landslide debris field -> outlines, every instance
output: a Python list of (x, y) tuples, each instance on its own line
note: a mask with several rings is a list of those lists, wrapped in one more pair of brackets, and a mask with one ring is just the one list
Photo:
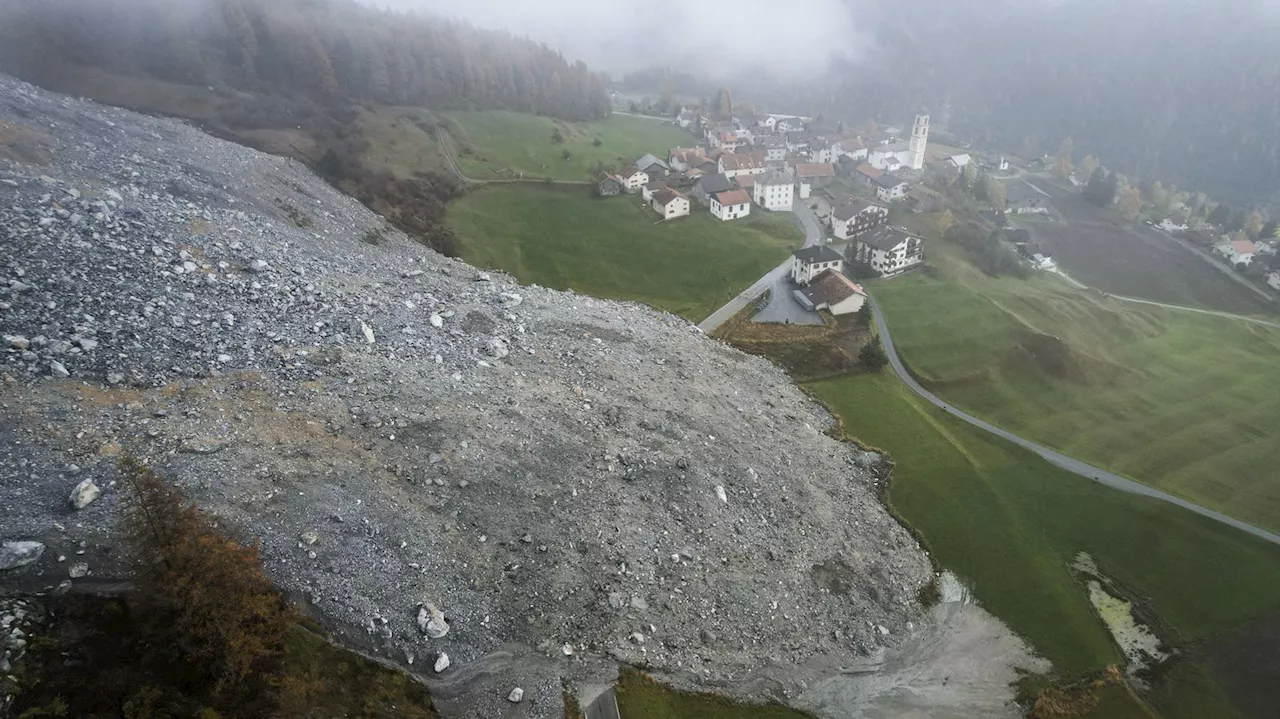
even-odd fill
[[(786, 673), (748, 682), (747, 671), (820, 659), (832, 666), (863, 661), (926, 626), (918, 597), (933, 576), (926, 555), (877, 502), (876, 457), (827, 437), (832, 419), (773, 366), (706, 338), (686, 321), (651, 309), (516, 284), (504, 275), (488, 275), (412, 243), (295, 163), (211, 138), (188, 126), (57, 96), (0, 75), (0, 121), (40, 137), (50, 160), (43, 166), (0, 164), (0, 539), (42, 541), (48, 548), (35, 563), (0, 574), (0, 582), (57, 585), (74, 561), (92, 581), (128, 575), (113, 535), (120, 499), (115, 466), (120, 455), (139, 455), (172, 479), (231, 530), (260, 543), (267, 573), (351, 642), (422, 672), (444, 651), (452, 665), (430, 685), (444, 716), (498, 716), (513, 685), (524, 687), (520, 716), (560, 716), (561, 679), (612, 679), (618, 659), (691, 687), (716, 687), (739, 696), (785, 695)], [(87, 479), (102, 491), (81, 510), (72, 509), (67, 496)]]

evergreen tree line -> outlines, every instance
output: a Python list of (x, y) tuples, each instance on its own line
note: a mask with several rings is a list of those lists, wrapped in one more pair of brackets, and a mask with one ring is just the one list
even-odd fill
[(12, 0), (0, 4), (0, 53), (7, 65), (68, 62), (181, 83), (309, 98), (322, 103), (348, 102), (422, 106), (432, 109), (503, 109), (579, 120), (607, 117), (611, 105), (602, 78), (581, 62), (569, 63), (559, 52), (530, 40), (432, 17), (374, 9), (348, 0)]

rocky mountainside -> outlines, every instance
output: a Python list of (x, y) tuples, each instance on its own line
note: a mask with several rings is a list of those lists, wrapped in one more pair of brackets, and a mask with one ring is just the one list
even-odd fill
[[(497, 717), (514, 685), (523, 687), (522, 716), (560, 716), (560, 678), (606, 682), (618, 660), (647, 668), (677, 683), (747, 694), (787, 690), (748, 679), (759, 668), (859, 662), (902, 640), (923, 617), (917, 594), (933, 577), (925, 553), (876, 501), (878, 457), (827, 437), (832, 419), (773, 366), (706, 338), (686, 321), (646, 308), (520, 285), (417, 246), (295, 163), (211, 138), (184, 124), (61, 97), (0, 76), (0, 540), (42, 542), (48, 549), (28, 566), (0, 571), (0, 583), (112, 580), (127, 575), (112, 535), (120, 501), (115, 465), (124, 453), (147, 459), (240, 536), (260, 542), (267, 572), (350, 643), (427, 674), (443, 709), (455, 716)], [(433, 672), (442, 653), (450, 667)]]

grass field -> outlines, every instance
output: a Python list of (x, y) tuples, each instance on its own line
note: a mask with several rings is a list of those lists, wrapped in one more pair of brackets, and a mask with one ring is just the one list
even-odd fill
[(664, 222), (635, 195), (603, 199), (592, 198), (587, 187), (525, 183), (486, 187), (469, 194), (449, 207), (448, 222), (457, 235), (464, 259), (474, 265), (508, 271), (522, 282), (575, 291), (597, 297), (640, 301), (698, 322), (785, 259), (789, 251), (801, 245), (804, 237), (788, 215), (759, 214), (739, 221), (721, 222), (699, 207), (691, 216)]
[(1272, 530), (1280, 529), (1280, 483), (1276, 482), (1280, 451), (1275, 432), (1280, 421), (1280, 331), (1209, 316), (1120, 302), (1096, 292), (1078, 290), (1056, 276), (1042, 274), (1028, 281), (988, 278), (967, 264), (953, 246), (931, 240), (925, 250), (936, 270), (934, 278), (921, 273), (870, 286), (886, 315), (903, 359), (921, 380), (950, 401), (1022, 435)]
[[(1054, 663), (1060, 679), (1090, 674), (1121, 659), (1068, 565), (1079, 550), (1092, 554), (1100, 570), (1117, 581), (1155, 618), (1165, 640), (1184, 648), (1186, 654), (1156, 686), (1152, 698), (1169, 717), (1234, 716), (1193, 649), (1198, 642), (1280, 610), (1280, 549), (1170, 505), (1111, 490), (1053, 467), (1033, 455), (958, 421), (919, 399), (889, 373), (828, 380), (808, 386), (843, 419), (847, 433), (889, 452), (897, 462), (888, 500), (895, 511), (919, 531), (936, 559), (970, 583), (979, 601)], [(1090, 714), (1098, 717), (1142, 716), (1134, 707), (1116, 706)]]
[[(602, 122), (572, 123), (519, 113), (486, 111), (444, 113), (447, 128), (455, 141), (455, 155), (463, 172), (474, 179), (494, 179), (509, 178), (521, 174), (526, 177), (566, 180), (587, 180), (592, 166), (598, 162), (619, 169), (648, 152), (664, 161), (671, 147), (692, 145), (696, 138), (686, 130), (654, 120), (614, 114)], [(558, 127), (563, 139), (560, 143), (553, 141), (553, 134)], [(566, 150), (571, 154), (567, 161), (562, 155)]]
[(1047, 241), (1058, 264), (1072, 276), (1084, 283), (1107, 292), (1174, 304), (1193, 306), (1244, 314), (1275, 314), (1278, 308), (1173, 240), (1154, 230), (1130, 223), (1112, 209), (1101, 209), (1081, 199), (1078, 192), (1066, 190), (1046, 182), (1037, 181), (1036, 185), (1052, 195), (1054, 206), (1067, 222), (1036, 222), (1025, 225), (1036, 239)]

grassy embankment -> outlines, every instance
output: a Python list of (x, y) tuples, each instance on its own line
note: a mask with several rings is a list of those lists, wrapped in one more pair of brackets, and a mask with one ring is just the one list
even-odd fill
[(1056, 276), (1042, 274), (1028, 281), (988, 278), (965, 263), (953, 246), (930, 241), (928, 251), (936, 277), (918, 274), (872, 285), (903, 358), (922, 382), (954, 403), (1022, 435), (1271, 530), (1280, 530), (1280, 484), (1271, 481), (1280, 462), (1280, 443), (1274, 440), (1280, 413), (1280, 330), (1203, 315), (1116, 301), (1096, 292), (1078, 290)]
[[(600, 122), (573, 123), (520, 113), (487, 111), (443, 113), (446, 128), (455, 142), (455, 156), (463, 172), (474, 179), (541, 178), (561, 180), (588, 180), (591, 166), (599, 162), (618, 170), (647, 152), (665, 161), (667, 153), (674, 146), (691, 146), (696, 138), (686, 130), (651, 119), (614, 115)], [(552, 138), (558, 127), (561, 139), (558, 143)], [(562, 154), (567, 150), (571, 154), (568, 160)]]
[[(841, 416), (848, 434), (891, 453), (897, 465), (888, 498), (894, 510), (921, 533), (934, 556), (971, 585), (979, 601), (1054, 663), (1058, 680), (1090, 674), (1122, 660), (1068, 565), (1080, 550), (1092, 554), (1100, 570), (1131, 592), (1168, 642), (1179, 646), (1185, 654), (1156, 685), (1151, 698), (1168, 717), (1234, 716), (1234, 712), (1195, 651), (1199, 642), (1280, 609), (1280, 549), (1170, 505), (1114, 491), (1053, 467), (1029, 453), (959, 421), (923, 402), (888, 372), (882, 375), (855, 376), (813, 383), (812, 392)], [(1138, 708), (1122, 701), (1090, 716), (1142, 716)]]
[(747, 705), (736, 703), (717, 695), (687, 693), (663, 687), (642, 673), (631, 669), (622, 669), (616, 691), (617, 702), (622, 719), (812, 719), (811, 715), (779, 705)]
[(586, 187), (525, 183), (482, 188), (453, 203), (446, 220), (457, 236), (463, 258), (471, 264), (508, 271), (521, 281), (611, 299), (640, 301), (698, 322), (785, 259), (789, 251), (801, 245), (804, 236), (787, 215), (759, 214), (735, 222), (721, 222), (699, 207), (690, 216), (663, 223), (637, 194), (597, 200)]

